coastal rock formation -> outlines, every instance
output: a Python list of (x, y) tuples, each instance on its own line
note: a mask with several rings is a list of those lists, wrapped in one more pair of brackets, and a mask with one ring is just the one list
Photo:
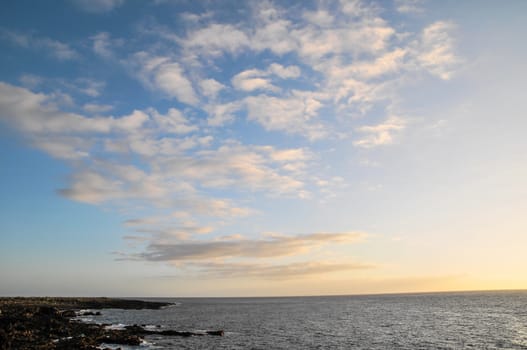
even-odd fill
[[(172, 330), (152, 331), (136, 325), (127, 327), (122, 330), (107, 329), (105, 325), (84, 323), (71, 319), (77, 315), (76, 311), (83, 309), (119, 308), (126, 309), (158, 309), (169, 304), (128, 300), (99, 298), (0, 298), (0, 350), (18, 350), (37, 349), (46, 350), (50, 349), (63, 350), (71, 349), (88, 350), (100, 349), (100, 344), (140, 345), (143, 337), (149, 334), (155, 334), (167, 336), (193, 336), (212, 335), (223, 336), (223, 331), (209, 331), (205, 333), (183, 332)], [(82, 314), (97, 315), (101, 312), (91, 312)]]

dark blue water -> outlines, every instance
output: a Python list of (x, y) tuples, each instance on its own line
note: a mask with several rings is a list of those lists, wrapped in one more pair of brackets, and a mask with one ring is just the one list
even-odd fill
[(222, 329), (227, 333), (224, 337), (207, 336), (186, 338), (149, 336), (145, 348), (178, 349), (527, 349), (527, 291), (519, 292), (482, 292), (362, 296), (267, 298), (179, 298), (158, 300), (177, 302), (177, 306), (159, 310), (104, 310), (102, 317), (96, 321), (111, 323), (160, 325), (167, 329), (196, 331)]

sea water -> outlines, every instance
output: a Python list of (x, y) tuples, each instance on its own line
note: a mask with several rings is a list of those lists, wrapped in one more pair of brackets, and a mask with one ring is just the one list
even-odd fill
[(172, 307), (156, 310), (102, 310), (102, 316), (94, 317), (91, 321), (121, 325), (137, 324), (146, 325), (151, 329), (170, 329), (195, 332), (224, 329), (225, 337), (209, 336), (177, 337), (147, 336), (145, 345), (126, 349), (349, 349), (527, 349), (527, 291), (479, 292), (315, 297), (253, 298), (178, 298), (148, 299), (174, 303)]

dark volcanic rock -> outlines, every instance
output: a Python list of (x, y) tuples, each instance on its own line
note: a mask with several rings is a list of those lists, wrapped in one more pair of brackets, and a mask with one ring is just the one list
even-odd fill
[(66, 310), (62, 311), (61, 315), (64, 317), (69, 318), (75, 317), (77, 316), (74, 310)]
[(141, 342), (140, 334), (135, 334), (126, 331), (106, 330), (103, 325), (89, 324), (74, 321), (70, 319), (76, 316), (75, 310), (83, 309), (110, 308), (138, 309), (147, 308), (157, 309), (168, 304), (164, 303), (143, 302), (135, 300), (99, 298), (0, 298), (0, 350), (53, 349), (69, 349), (94, 350), (103, 342), (109, 343), (137, 345)]
[[(152, 331), (137, 325), (127, 327), (123, 330), (116, 330), (106, 329), (105, 325), (84, 323), (74, 320), (77, 311), (81, 309), (97, 309), (110, 308), (139, 309), (150, 308), (157, 309), (168, 304), (164, 303), (144, 302), (135, 300), (99, 298), (0, 298), (0, 350), (27, 350), (31, 349), (52, 350), (68, 350), (72, 349), (87, 350), (96, 350), (102, 343), (126, 345), (139, 345), (145, 335), (154, 334), (168, 336), (180, 336), (187, 337), (192, 336), (215, 335), (223, 336), (223, 330), (200, 333), (170, 330)], [(83, 313), (83, 315), (100, 315), (100, 312), (90, 312)]]
[(224, 331), (222, 330), (218, 330), (214, 331), (209, 331), (205, 332), (209, 335), (222, 336), (224, 336)]
[(78, 315), (81, 316), (100, 316), (101, 314), (101, 312), (97, 311), (98, 312), (87, 311), (85, 312), (83, 312)]
[(98, 340), (105, 343), (125, 345), (140, 345), (142, 339), (139, 335), (131, 334), (129, 332), (119, 331), (114, 331), (112, 332), (107, 332), (100, 338)]

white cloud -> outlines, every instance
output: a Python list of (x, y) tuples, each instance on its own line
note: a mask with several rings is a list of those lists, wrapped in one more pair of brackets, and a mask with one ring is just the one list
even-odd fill
[(221, 24), (213, 23), (206, 27), (202, 27), (189, 33), (186, 38), (179, 40), (184, 49), (193, 55), (202, 55), (214, 57), (221, 56), (225, 51), (234, 55), (249, 44), (249, 39), (243, 31), (230, 24)]
[(89, 113), (98, 114), (110, 111), (114, 108), (110, 105), (101, 104), (89, 103), (83, 105), (83, 109), (87, 112)]
[(276, 97), (264, 95), (250, 96), (245, 99), (245, 103), (248, 119), (255, 121), (262, 125), (266, 130), (275, 131), (281, 131), (292, 134), (300, 134), (312, 139), (320, 138), (326, 136), (326, 130), (321, 124), (313, 122), (317, 115), (318, 109), (322, 107), (322, 103), (317, 99), (307, 94), (297, 93), (289, 97)]
[[(247, 215), (252, 210), (237, 205), (226, 198), (217, 198), (208, 191), (223, 188), (239, 191), (260, 192), (270, 195), (296, 196), (302, 198), (308, 196), (303, 170), (311, 159), (309, 152), (303, 149), (286, 149), (269, 146), (248, 146), (232, 141), (222, 141), (219, 147), (212, 147), (213, 138), (209, 135), (200, 135), (198, 127), (177, 110), (172, 108), (163, 114), (152, 108), (116, 118), (112, 116), (87, 117), (79, 114), (64, 112), (53, 102), (54, 97), (42, 93), (37, 94), (25, 89), (0, 82), (0, 121), (7, 123), (22, 133), (32, 145), (54, 157), (70, 162), (73, 171), (67, 185), (58, 193), (73, 200), (99, 205), (105, 203), (127, 207), (133, 203), (141, 203), (148, 206), (171, 208), (190, 212), (196, 215), (229, 217)], [(88, 109), (94, 111), (107, 108), (99, 105), (84, 105)]]
[(156, 85), (170, 96), (173, 96), (177, 98), (182, 102), (192, 105), (197, 104), (197, 98), (190, 82), (184, 75), (183, 70), (178, 63), (168, 63), (162, 65), (156, 69), (154, 80)]
[(410, 13), (420, 13), (424, 12), (423, 6), (424, 0), (395, 0), (396, 9), (398, 12), (407, 14)]
[(396, 73), (403, 65), (403, 59), (407, 54), (406, 50), (399, 48), (394, 49), (394, 50), (378, 56), (374, 61), (360, 61), (351, 65), (344, 69), (340, 70), (339, 74), (348, 75), (365, 79), (377, 78), (378, 77), (388, 73)]
[(178, 110), (174, 108), (170, 108), (165, 115), (161, 114), (155, 109), (150, 109), (149, 112), (156, 123), (159, 127), (164, 133), (185, 134), (198, 130), (197, 126), (190, 123), (190, 121)]
[(306, 149), (298, 148), (294, 149), (276, 150), (270, 147), (266, 147), (270, 152), (270, 157), (275, 161), (283, 162), (294, 161), (304, 161), (308, 160), (312, 157)]
[(23, 74), (19, 79), (22, 85), (27, 88), (32, 89), (33, 89), (42, 84), (44, 80), (42, 77), (30, 74)]
[(289, 66), (285, 67), (277, 63), (272, 63), (266, 70), (252, 69), (243, 71), (235, 75), (231, 80), (233, 85), (236, 89), (243, 90), (248, 92), (256, 90), (265, 90), (273, 92), (279, 92), (280, 88), (270, 83), (273, 76), (284, 79), (296, 78), (300, 76), (300, 69), (296, 66)]
[(82, 77), (71, 80), (62, 79), (44, 78), (42, 76), (40, 85), (50, 88), (56, 92), (54, 93), (60, 92), (66, 90), (71, 94), (80, 94), (91, 97), (99, 97), (103, 92), (106, 86), (106, 82), (90, 78)]
[(215, 126), (213, 127), (222, 126), (235, 120), (235, 113), (240, 110), (242, 104), (235, 102), (220, 104), (211, 104), (204, 106), (204, 110), (208, 113), (208, 117), (207, 122), (209, 126)]
[(312, 27), (305, 27), (297, 30), (292, 33), (299, 42), (299, 54), (303, 56), (308, 62), (315, 64), (321, 60), (326, 59), (335, 55), (351, 55), (355, 57), (366, 54), (373, 55), (381, 53), (386, 49), (388, 42), (396, 31), (388, 25), (385, 21), (379, 18), (373, 20), (354, 23), (349, 23), (344, 27), (338, 27), (325, 29), (321, 29)]
[(65, 136), (56, 136), (52, 137), (37, 137), (32, 140), (32, 145), (37, 148), (56, 158), (66, 160), (75, 160), (89, 157), (89, 150), (92, 145), (92, 141), (81, 137)]
[(418, 63), (433, 74), (445, 80), (450, 79), (456, 66), (460, 61), (454, 53), (453, 40), (450, 34), (454, 27), (452, 23), (439, 21), (426, 27), (423, 31), (418, 46), (416, 55)]
[(283, 280), (286, 279), (311, 277), (317, 275), (325, 275), (336, 272), (349, 272), (358, 270), (375, 268), (370, 264), (354, 263), (347, 261), (304, 261), (296, 263), (280, 264), (250, 263), (233, 263), (219, 262), (195, 263), (187, 264), (191, 267), (195, 267), (199, 269), (198, 277), (217, 278), (223, 279), (228, 278)]
[(196, 151), (191, 157), (185, 156), (181, 157), (156, 160), (155, 165), (165, 173), (174, 174), (188, 182), (197, 182), (204, 188), (226, 188), (255, 191), (267, 191), (268, 193), (301, 196), (305, 195), (304, 184), (302, 180), (285, 173), (283, 166), (269, 155), (276, 151), (265, 148), (245, 146), (238, 143), (226, 143), (216, 149)]
[(104, 13), (112, 11), (114, 9), (119, 7), (123, 5), (125, 1), (123, 0), (72, 0), (75, 5), (80, 9), (86, 12), (91, 13)]
[(50, 51), (52, 55), (61, 60), (69, 60), (78, 57), (77, 52), (69, 47), (68, 45), (58, 41), (49, 39), (39, 39), (38, 44)]
[[(162, 101), (163, 110), (143, 106), (119, 116), (106, 115), (113, 107), (90, 99), (103, 95), (104, 82), (84, 78), (60, 83), (71, 95), (59, 92), (38, 93), (0, 82), (0, 120), (21, 132), (33, 146), (71, 165), (71, 175), (59, 193), (72, 200), (117, 208), (134, 218), (126, 223), (138, 232), (128, 239), (149, 245), (147, 250), (131, 257), (147, 261), (200, 262), (194, 267), (228, 277), (239, 277), (244, 270), (250, 277), (302, 276), (363, 268), (348, 262), (275, 262), (266, 264), (232, 261), (217, 266), (218, 260), (285, 257), (313, 251), (327, 244), (345, 244), (358, 238), (354, 233), (277, 236), (256, 239), (234, 234), (221, 238), (215, 229), (231, 219), (256, 213), (243, 202), (249, 193), (255, 204), (260, 196), (306, 198), (315, 193), (320, 201), (333, 196), (346, 185), (343, 177), (314, 174), (313, 164), (319, 159), (299, 138), (282, 136), (297, 135), (312, 141), (327, 138), (316, 146), (353, 133), (353, 145), (362, 149), (393, 144), (408, 126), (405, 119), (390, 115), (398, 99), (397, 88), (426, 71), (442, 79), (450, 78), (458, 60), (454, 52), (451, 22), (436, 22), (417, 32), (402, 32), (382, 10), (371, 2), (343, 1), (330, 3), (322, 1), (308, 11), (278, 6), (271, 2), (250, 4), (253, 12), (239, 22), (220, 23), (216, 13), (179, 15), (178, 31), (153, 24), (154, 31), (143, 26), (135, 39), (126, 42), (114, 39), (109, 32), (100, 32), (90, 38), (94, 53), (122, 65), (147, 88), (171, 99)], [(21, 47), (43, 49), (62, 61), (78, 57), (78, 53), (65, 43), (18, 33), (1, 31), (4, 38)], [(79, 0), (78, 5), (91, 12), (108, 12), (122, 5), (125, 0), (100, 0), (91, 2)], [(264, 131), (271, 131), (289, 146), (276, 147), (265, 144)], [(28, 88), (47, 87), (38, 77), (27, 75), (20, 79)], [(172, 217), (146, 217), (145, 212), (180, 212)], [(402, 12), (410, 12), (409, 2), (394, 4)], [(234, 139), (247, 140), (254, 136), (253, 146)], [(173, 98), (187, 106), (175, 108)], [(83, 102), (77, 107), (74, 97)], [(245, 133), (247, 121), (251, 130)]]
[(191, 105), (195, 105), (199, 102), (191, 82), (185, 75), (184, 69), (179, 63), (174, 61), (167, 57), (159, 56), (151, 56), (147, 53), (143, 51), (135, 54), (134, 57), (141, 70), (140, 77), (147, 85), (162, 91), (168, 96), (176, 98), (182, 102)]
[(99, 33), (91, 37), (92, 42), (92, 48), (95, 53), (100, 56), (107, 59), (115, 56), (115, 52), (116, 47), (120, 47), (120, 46), (124, 45), (124, 41), (121, 39), (112, 39), (110, 33), (106, 32), (99, 32)]
[[(221, 126), (234, 120), (234, 114), (244, 110), (248, 119), (257, 122), (266, 130), (302, 135), (312, 140), (336, 135), (326, 127), (338, 117), (344, 121), (347, 115), (354, 119), (356, 115), (366, 116), (376, 104), (382, 104), (385, 114), (398, 95), (397, 88), (414, 77), (424, 69), (444, 79), (450, 77), (454, 60), (449, 23), (438, 22), (424, 29), (422, 33), (400, 32), (387, 20), (382, 17), (385, 10), (375, 3), (356, 1), (341, 1), (330, 5), (321, 1), (314, 10), (300, 10), (300, 14), (270, 2), (250, 5), (252, 12), (248, 18), (238, 22), (223, 23), (216, 21), (215, 14), (208, 12), (206, 16), (192, 17), (185, 33), (171, 33), (168, 28), (162, 28), (158, 35), (182, 46), (182, 53), (177, 57), (153, 56), (144, 66), (151, 76), (145, 79), (149, 84), (173, 95), (176, 85), (187, 92), (180, 92), (180, 100), (203, 109), (208, 115), (207, 121), (210, 126)], [(276, 61), (265, 68), (243, 67), (231, 79), (232, 86), (238, 93), (229, 92), (222, 95), (222, 101), (216, 101), (218, 92), (226, 89), (224, 83), (203, 76), (204, 67), (215, 66), (218, 58), (236, 60), (240, 54), (259, 55), (265, 51)], [(394, 9), (409, 10), (409, 4), (418, 5), (418, 0), (394, 4)], [(214, 101), (198, 101), (192, 85), (199, 87), (201, 95)], [(162, 66), (173, 68), (174, 74), (163, 80)], [(289, 66), (280, 60), (285, 53), (292, 53), (298, 61), (287, 60)], [(189, 77), (202, 76), (191, 84)], [(240, 97), (239, 93), (253, 94), (247, 98)], [(296, 79), (291, 84), (282, 79)], [(346, 130), (342, 130), (339, 135), (346, 135)], [(330, 114), (321, 116), (323, 110)], [(305, 86), (302, 92), (299, 86)]]
[(148, 118), (144, 113), (137, 111), (128, 116), (117, 118), (87, 118), (78, 114), (61, 111), (53, 102), (54, 95), (36, 94), (26, 89), (17, 87), (4, 83), (0, 83), (0, 111), (2, 112), (0, 118), (24, 132), (32, 134), (49, 134), (94, 133), (108, 133), (112, 131), (122, 131), (140, 127)]
[(278, 55), (282, 55), (296, 50), (298, 46), (298, 42), (289, 34), (292, 26), (290, 21), (284, 20), (277, 20), (268, 22), (256, 28), (254, 35), (252, 38), (250, 45), (252, 49), (259, 51), (269, 50)]
[(272, 258), (302, 254), (311, 251), (316, 248), (330, 244), (339, 244), (355, 242), (362, 238), (364, 234), (353, 232), (345, 233), (316, 233), (304, 235), (290, 236), (278, 236), (262, 239), (241, 239), (206, 241), (195, 240), (169, 244), (153, 242), (150, 243), (145, 252), (131, 256), (133, 258), (150, 261), (196, 261), (221, 258), (231, 258), (235, 257), (246, 258)]
[(69, 45), (62, 42), (45, 37), (39, 37), (27, 34), (12, 31), (0, 30), (0, 36), (4, 39), (9, 41), (14, 44), (27, 49), (39, 49), (45, 51), (50, 55), (59, 60), (70, 60), (78, 58), (79, 56), (78, 52), (71, 48)]
[(279, 88), (271, 83), (269, 79), (263, 78), (267, 75), (259, 70), (254, 69), (250, 70), (247, 70), (237, 74), (231, 80), (234, 88), (248, 92), (256, 90), (264, 90), (278, 92)]
[(390, 144), (394, 142), (394, 134), (403, 130), (407, 123), (399, 117), (392, 116), (383, 122), (383, 123), (371, 126), (363, 126), (356, 129), (357, 132), (365, 135), (365, 136), (354, 141), (354, 145), (365, 148), (372, 148), (378, 146)]
[(335, 21), (335, 20), (334, 16), (324, 9), (319, 9), (315, 11), (308, 11), (304, 12), (303, 17), (310, 23), (316, 25), (320, 27), (329, 27), (333, 25)]
[(170, 191), (183, 191), (187, 189), (183, 186), (173, 183), (163, 183), (162, 179), (156, 174), (148, 173), (132, 165), (111, 163), (106, 161), (96, 161), (91, 164), (90, 168), (79, 169), (72, 175), (69, 187), (59, 190), (60, 194), (68, 198), (81, 202), (96, 204), (111, 201), (138, 199), (146, 199), (152, 201), (162, 201), (169, 195)]
[(207, 97), (214, 99), (220, 91), (226, 88), (226, 86), (218, 82), (217, 80), (213, 79), (202, 79), (199, 84), (202, 94), (206, 96)]
[(269, 74), (273, 74), (283, 79), (295, 78), (299, 77), (301, 72), (299, 67), (294, 65), (288, 66), (284, 66), (280, 64), (276, 63), (272, 63), (268, 68), (267, 71)]

